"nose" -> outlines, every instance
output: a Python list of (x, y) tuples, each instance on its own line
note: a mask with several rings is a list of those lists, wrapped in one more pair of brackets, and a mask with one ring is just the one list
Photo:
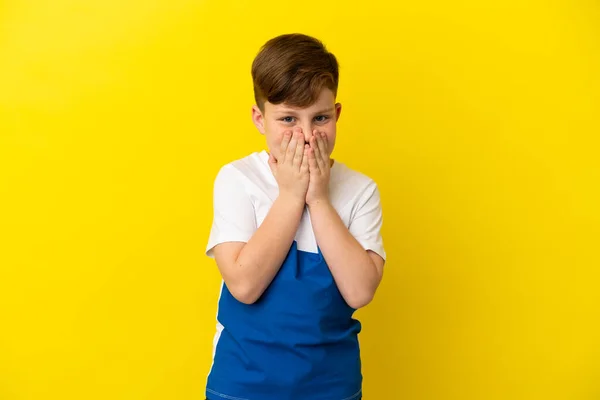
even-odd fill
[(313, 128), (312, 124), (308, 123), (306, 124), (302, 124), (301, 128), (304, 135), (305, 141), (307, 143), (309, 143), (310, 140), (313, 135)]

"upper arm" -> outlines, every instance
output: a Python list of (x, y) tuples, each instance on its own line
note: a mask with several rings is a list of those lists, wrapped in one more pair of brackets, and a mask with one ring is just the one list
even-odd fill
[[(230, 165), (226, 165), (220, 170), (215, 179), (213, 193), (213, 221), (206, 250), (206, 254), (210, 257), (216, 257), (215, 251), (217, 246), (226, 243), (237, 242), (237, 245), (221, 247), (225, 250), (225, 256), (220, 258), (226, 261), (231, 257), (229, 249), (237, 249), (240, 243), (245, 244), (257, 229), (254, 207), (244, 184), (243, 175), (236, 169)], [(224, 256), (223, 251), (219, 251), (220, 255)]]
[(368, 253), (378, 269), (382, 271), (385, 258), (386, 258), (381, 231), (383, 219), (379, 190), (375, 182), (371, 181), (362, 195), (349, 225), (349, 231)]
[(385, 262), (385, 261), (380, 255), (376, 253), (371, 250), (367, 250), (367, 253), (373, 262), (377, 271), (379, 279), (380, 280), (382, 279)]
[(242, 242), (226, 242), (216, 245), (213, 249), (213, 254), (220, 273), (226, 283), (232, 283), (235, 277), (234, 272), (236, 265), (237, 259), (246, 243)]
[(222, 278), (233, 296), (240, 301), (247, 302), (243, 288), (244, 284), (238, 277), (237, 259), (247, 242), (257, 229), (254, 207), (244, 181), (245, 177), (234, 166), (227, 165), (219, 171), (214, 183), (213, 200), (213, 221), (206, 250), (207, 255), (214, 258)]

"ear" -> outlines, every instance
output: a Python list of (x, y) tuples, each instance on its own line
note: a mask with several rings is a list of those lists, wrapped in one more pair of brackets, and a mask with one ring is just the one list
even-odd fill
[(264, 117), (263, 113), (256, 104), (252, 108), (252, 120), (254, 124), (260, 133), (264, 135), (265, 133), (264, 121)]
[(342, 107), (341, 103), (336, 103), (335, 105), (336, 119), (336, 123), (339, 120), (342, 108)]

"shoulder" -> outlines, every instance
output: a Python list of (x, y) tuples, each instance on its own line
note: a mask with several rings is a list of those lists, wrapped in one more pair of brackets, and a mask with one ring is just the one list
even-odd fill
[(214, 188), (215, 192), (225, 193), (228, 195), (247, 195), (256, 200), (265, 201), (273, 197), (277, 190), (277, 184), (268, 164), (268, 153), (263, 151), (252, 153), (242, 158), (234, 160), (222, 166), (219, 171), (215, 179)]
[(223, 181), (236, 181), (239, 183), (243, 181), (252, 183), (258, 181), (263, 180), (267, 174), (271, 174), (268, 165), (268, 155), (264, 152), (254, 152), (242, 158), (233, 160), (223, 165), (218, 171), (216, 179)]
[(353, 203), (359, 203), (365, 199), (371, 197), (378, 192), (378, 187), (374, 179), (363, 173), (351, 168), (345, 164), (336, 161), (332, 169), (330, 185), (331, 185), (331, 194), (344, 204)]

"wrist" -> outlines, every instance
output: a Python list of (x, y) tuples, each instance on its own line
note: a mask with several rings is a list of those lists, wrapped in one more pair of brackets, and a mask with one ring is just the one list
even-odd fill
[(306, 204), (304, 198), (299, 196), (294, 195), (290, 193), (284, 192), (280, 192), (277, 199), (280, 203), (281, 202), (294, 208), (304, 208)]
[(332, 206), (329, 198), (327, 197), (322, 197), (324, 198), (319, 198), (309, 201), (311, 202), (307, 202), (308, 209), (311, 210), (326, 209), (331, 207)]

